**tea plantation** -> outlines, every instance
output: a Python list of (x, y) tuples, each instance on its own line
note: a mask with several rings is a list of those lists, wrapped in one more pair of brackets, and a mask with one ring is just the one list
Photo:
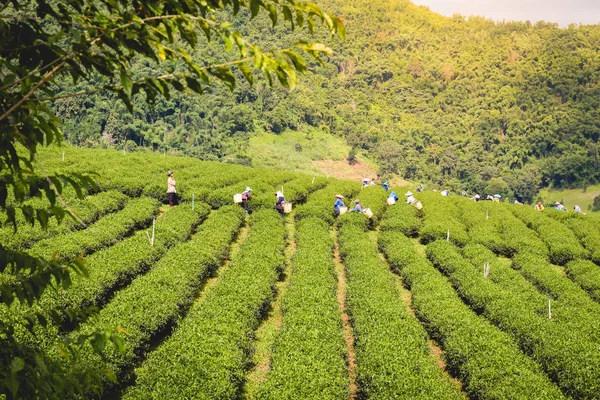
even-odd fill
[[(200, 161), (182, 157), (66, 147), (40, 149), (39, 164), (47, 172), (94, 172), (99, 186), (83, 199), (66, 190), (63, 199), (80, 220), (50, 221), (47, 231), (18, 220), (18, 232), (7, 226), (0, 227), (0, 245), (32, 255), (73, 259), (84, 255), (89, 276), (73, 275), (69, 288), (46, 292), (33, 306), (18, 302), (0, 309), (0, 321), (14, 326), (14, 333), (22, 343), (43, 350), (75, 376), (85, 379), (85, 371), (96, 371), (108, 377), (96, 391), (81, 394), (81, 398), (172, 399), (468, 399), (600, 399), (600, 221), (594, 216), (487, 201), (474, 202), (459, 195), (444, 197), (432, 191), (416, 193), (424, 208), (420, 211), (401, 200), (395, 205), (386, 204), (387, 192), (378, 186), (361, 189), (360, 184), (287, 172)], [(90, 345), (74, 356), (60, 351), (63, 341), (102, 330), (118, 332), (125, 347), (107, 346), (102, 357)], [(357, 198), (374, 213), (372, 219), (356, 212), (333, 216), (334, 194), (343, 194), (347, 205)], [(174, 171), (180, 204), (172, 209), (166, 200), (167, 170)], [(283, 218), (274, 210), (275, 192), (281, 190), (294, 209)], [(30, 332), (22, 321), (33, 312), (47, 316), (47, 325)], [(232, 198), (248, 186), (252, 188), (249, 216)], [(75, 321), (70, 318), (69, 310), (91, 307), (89, 313)], [(0, 282), (11, 283), (23, 278), (4, 270)], [(13, 398), (8, 387), (0, 383), (0, 398)], [(43, 390), (24, 397), (42, 397)], [(41, 205), (40, 199), (28, 199), (32, 204)]]

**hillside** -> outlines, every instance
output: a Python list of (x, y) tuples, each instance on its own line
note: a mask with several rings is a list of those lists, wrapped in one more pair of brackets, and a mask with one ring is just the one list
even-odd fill
[[(276, 134), (290, 130), (309, 134), (314, 128), (335, 136), (379, 164), (382, 176), (396, 174), (408, 179), (444, 184), (452, 189), (484, 192), (492, 177), (501, 193), (530, 203), (540, 187), (579, 187), (599, 181), (599, 69), (600, 26), (572, 26), (564, 30), (551, 23), (494, 22), (480, 18), (444, 17), (404, 0), (319, 0), (319, 6), (344, 18), (348, 37), (344, 42), (319, 32), (317, 36), (336, 51), (322, 66), (313, 62), (294, 92), (268, 87), (261, 79), (251, 88), (241, 82), (232, 93), (218, 85), (201, 97), (178, 93), (150, 108), (140, 99), (134, 102), (135, 112), (131, 116), (120, 102), (103, 94), (56, 101), (55, 108), (65, 123), (64, 131), (69, 142), (90, 146), (127, 146), (130, 152), (140, 146), (157, 150), (169, 149), (207, 160), (230, 160), (248, 163), (263, 156), (248, 151), (253, 136), (269, 132)], [(260, 15), (255, 22), (234, 25), (266, 48), (288, 45), (306, 33), (290, 33), (286, 26), (265, 30)], [(204, 63), (229, 57), (216, 47), (207, 44), (193, 52), (193, 56)], [(66, 92), (88, 89), (65, 82), (61, 84)], [(149, 71), (143, 60), (132, 60), (140, 73)]]
[[(85, 224), (50, 221), (48, 231), (20, 223), (16, 235), (10, 226), (0, 226), (0, 246), (32, 255), (73, 259), (84, 253), (89, 277), (72, 274), (72, 285), (57, 291), (47, 290), (33, 307), (18, 302), (0, 307), (0, 322), (10, 325), (20, 343), (45, 351), (52, 362), (64, 365), (69, 378), (86, 377), (89, 370), (114, 377), (102, 382), (96, 394), (84, 393), (87, 398), (209, 398), (240, 399), (322, 398), (501, 399), (505, 398), (590, 399), (597, 397), (600, 380), (600, 321), (600, 222), (597, 217), (490, 201), (474, 202), (462, 196), (443, 197), (431, 190), (416, 194), (424, 209), (420, 210), (401, 201), (391, 206), (382, 187), (360, 188), (357, 183), (287, 172), (200, 161), (194, 158), (65, 147), (39, 149), (38, 163), (47, 173), (96, 171), (99, 185), (83, 201), (67, 190), (62, 197)], [(107, 345), (102, 358), (87, 345), (74, 354), (60, 352), (61, 342), (104, 329), (115, 332), (123, 339), (123, 352)], [(334, 217), (332, 207), (335, 193), (346, 195), (346, 204), (357, 198), (374, 213), (371, 219), (357, 212)], [(172, 208), (165, 206), (166, 170), (173, 170), (182, 204)], [(282, 219), (273, 208), (275, 190), (283, 190), (294, 209)], [(251, 185), (250, 216), (232, 202), (232, 195)], [(34, 311), (47, 318), (45, 326), (29, 332), (24, 318)], [(71, 321), (67, 310), (95, 306), (79, 321)], [(2, 272), (0, 283), (11, 285), (25, 277)], [(37, 393), (19, 393), (21, 398), (43, 397), (50, 388), (39, 388)], [(0, 384), (0, 397), (8, 394), (8, 385)]]

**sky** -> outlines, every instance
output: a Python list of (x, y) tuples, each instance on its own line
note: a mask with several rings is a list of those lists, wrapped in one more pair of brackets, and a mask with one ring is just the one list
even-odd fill
[(456, 13), (466, 16), (473, 15), (479, 15), (497, 21), (505, 20), (530, 21), (534, 23), (541, 20), (548, 22), (556, 22), (562, 27), (567, 27), (570, 23), (581, 24), (600, 24), (600, 0), (411, 0), (414, 4), (427, 6), (433, 11), (443, 15), (450, 16)]

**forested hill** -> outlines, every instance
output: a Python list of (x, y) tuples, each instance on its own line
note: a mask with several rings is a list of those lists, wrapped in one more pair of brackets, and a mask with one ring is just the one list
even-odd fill
[[(247, 154), (248, 139), (254, 132), (280, 132), (289, 129), (307, 132), (317, 128), (346, 139), (349, 144), (378, 160), (384, 174), (399, 174), (408, 179), (440, 182), (452, 189), (513, 194), (521, 200), (530, 201), (540, 186), (573, 187), (600, 182), (599, 152), (600, 120), (600, 25), (558, 28), (556, 24), (520, 22), (495, 23), (482, 18), (444, 17), (404, 0), (317, 0), (325, 11), (344, 17), (347, 40), (330, 39), (324, 32), (316, 34), (335, 51), (323, 67), (313, 63), (293, 93), (258, 82), (252, 87), (239, 83), (233, 92), (219, 85), (203, 97), (174, 93), (170, 100), (159, 100), (153, 110), (140, 97), (132, 117), (120, 102), (103, 93), (60, 100), (54, 105), (66, 123), (64, 130), (70, 142), (97, 146), (111, 144), (121, 147), (126, 140), (130, 149), (139, 144), (156, 150), (173, 149), (204, 159), (225, 159), (251, 162), (252, 154)], [(265, 47), (288, 45), (307, 33), (289, 30), (282, 25), (271, 31), (260, 18), (237, 28)], [(193, 56), (206, 63), (228, 58), (208, 45), (195, 50)], [(140, 73), (147, 73), (150, 67), (142, 60), (132, 60)], [(91, 89), (64, 84), (68, 91)]]

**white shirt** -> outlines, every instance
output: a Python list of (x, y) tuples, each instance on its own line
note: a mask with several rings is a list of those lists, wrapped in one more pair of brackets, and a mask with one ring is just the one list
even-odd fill
[(173, 177), (169, 177), (168, 180), (168, 188), (167, 193), (176, 193), (176, 182), (174, 178)]

